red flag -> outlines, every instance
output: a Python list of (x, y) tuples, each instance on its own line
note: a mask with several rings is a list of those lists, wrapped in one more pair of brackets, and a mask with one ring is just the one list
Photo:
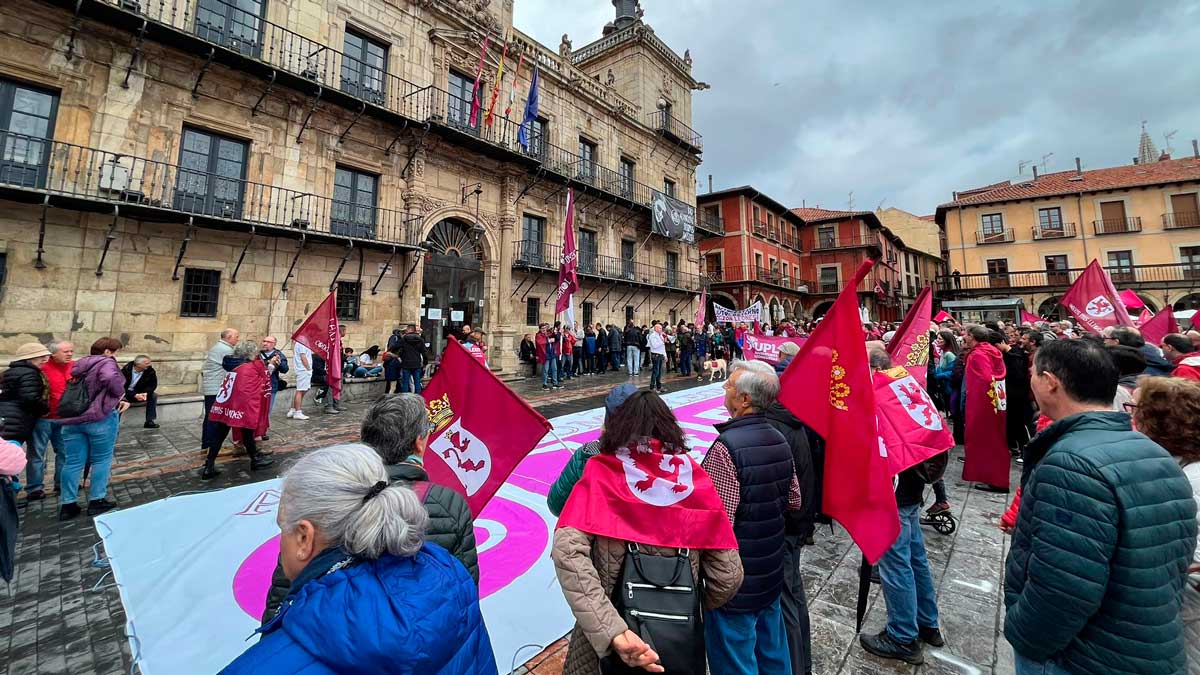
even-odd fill
[(888, 353), (893, 358), (893, 363), (904, 367), (923, 389), (927, 386), (927, 375), (926, 368), (929, 359), (930, 333), (932, 322), (929, 318), (932, 313), (932, 289), (927, 285), (920, 293), (888, 346)]
[(1124, 306), (1128, 309), (1140, 309), (1146, 306), (1139, 296), (1130, 289), (1127, 289), (1120, 292), (1119, 298)]
[(573, 190), (568, 188), (567, 192), (566, 213), (566, 219), (564, 229), (564, 242), (562, 256), (560, 262), (555, 315), (559, 314), (568, 309), (571, 303), (571, 297), (579, 288), (577, 273), (578, 261), (578, 252), (576, 247), (574, 231)]
[(1035, 323), (1041, 321), (1041, 318), (1023, 309), (1022, 309), (1020, 314), (1021, 322), (1024, 323), (1028, 322), (1031, 323)]
[(729, 518), (708, 474), (687, 453), (663, 454), (658, 439), (651, 439), (649, 444), (635, 444), (611, 454), (600, 454), (588, 460), (581, 478), (572, 491), (562, 511), (557, 527), (572, 527), (588, 533), (655, 546), (704, 549), (736, 549), (737, 543)]
[(953, 434), (923, 387), (915, 380), (914, 373), (898, 366), (886, 371), (873, 373), (873, 381), (877, 407), (879, 434), (887, 450), (887, 458), (891, 473), (895, 475), (954, 446)]
[(475, 127), (479, 119), (479, 115), (482, 105), (480, 85), (486, 55), (488, 48), (490, 35), (485, 32), (485, 37), (482, 47), (472, 92), (472, 97), (469, 121), (470, 127)]
[[(1180, 332), (1180, 328), (1174, 316), (1172, 305), (1167, 305), (1164, 309), (1141, 324), (1140, 330), (1147, 343), (1158, 346), (1167, 334)], [(1149, 312), (1148, 308), (1145, 312)]]
[(1094, 259), (1060, 300), (1060, 304), (1068, 309), (1073, 316), (1090, 332), (1099, 333), (1105, 328), (1111, 326), (1134, 326), (1107, 272), (1102, 268), (1097, 260)]
[(938, 314), (934, 316), (933, 321), (939, 324), (946, 321), (953, 321), (953, 316), (944, 310), (940, 310)]
[(879, 281), (877, 279), (874, 287), (874, 292), (880, 300), (885, 299), (886, 295)]
[(488, 109), (484, 121), (486, 126), (491, 126), (494, 118), (494, 110), (503, 81), (504, 66), (506, 61), (507, 51), (509, 44), (508, 36), (506, 35), (501, 59), (499, 63)]
[(977, 343), (967, 355), (964, 380), (965, 392), (965, 462), (962, 479), (969, 481), (979, 481), (996, 487), (1008, 487), (1010, 480), (1010, 454), (1007, 441), (1006, 418), (1007, 406), (1005, 384), (1006, 369), (999, 349), (990, 343)]
[(697, 329), (701, 329), (705, 324), (706, 316), (707, 287), (702, 287), (702, 292), (699, 301), (699, 308), (696, 315), (695, 324)]
[(868, 559), (875, 563), (892, 544), (901, 530), (887, 457), (881, 451), (877, 430), (875, 395), (859, 315), (856, 289), (874, 264), (872, 259), (864, 261), (782, 376), (779, 401), (826, 441), (822, 510), (843, 525)]
[(209, 415), (210, 421), (219, 422), (233, 428), (265, 430), (268, 417), (271, 392), (271, 383), (262, 360), (257, 358), (239, 366), (233, 371), (226, 373)]
[(335, 399), (340, 398), (342, 379), (342, 352), (341, 337), (336, 308), (336, 290), (333, 290), (326, 298), (306, 319), (292, 335), (292, 340), (306, 346), (326, 362), (326, 381)]
[(473, 514), (477, 516), (515, 468), (552, 427), (547, 420), (504, 384), (481, 362), (472, 356), (454, 337), (450, 335), (438, 372), (421, 394), (426, 402), (429, 421), (433, 429), (428, 438), (425, 467), (432, 481), (447, 486), (465, 496)]
[(743, 355), (746, 360), (761, 360), (773, 364), (777, 363), (780, 359), (780, 347), (784, 344), (789, 342), (799, 346), (805, 342), (805, 338), (791, 337), (774, 337), (761, 335), (748, 332), (744, 337), (743, 346)]

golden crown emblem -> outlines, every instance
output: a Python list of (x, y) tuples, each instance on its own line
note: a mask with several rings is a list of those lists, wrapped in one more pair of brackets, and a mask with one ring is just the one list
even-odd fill
[(905, 366), (913, 366), (926, 365), (928, 361), (928, 354), (930, 342), (928, 334), (921, 334), (913, 345), (906, 359)]
[(427, 403), (427, 414), (429, 422), (433, 429), (432, 433), (436, 433), (440, 431), (453, 420), (455, 416), (448, 399), (448, 394), (444, 394), (439, 398), (433, 399)]

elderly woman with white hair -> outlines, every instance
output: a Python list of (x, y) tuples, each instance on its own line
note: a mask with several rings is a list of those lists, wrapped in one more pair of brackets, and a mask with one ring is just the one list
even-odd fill
[(283, 475), (279, 511), (281, 565), (293, 585), (278, 615), (258, 630), (262, 638), (224, 669), (221, 673), (267, 675), (278, 673), (443, 673), (447, 675), (496, 675), (497, 668), (481, 612), (475, 583), (464, 567), (443, 548), (424, 541), (428, 517), (414, 491), (390, 482), (381, 458), (369, 447), (356, 444), (326, 447), (303, 456)]

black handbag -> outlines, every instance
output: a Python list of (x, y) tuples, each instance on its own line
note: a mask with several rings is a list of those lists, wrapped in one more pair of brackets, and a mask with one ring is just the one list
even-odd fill
[[(611, 601), (630, 629), (641, 637), (658, 655), (667, 675), (691, 675), (706, 672), (705, 646), (701, 610), (701, 591), (693, 576), (688, 551), (682, 548), (676, 556), (658, 556), (642, 553), (635, 544), (629, 543), (627, 548), (620, 575), (611, 595)], [(627, 666), (615, 652), (601, 659), (601, 672), (605, 675), (630, 675), (647, 671)]]

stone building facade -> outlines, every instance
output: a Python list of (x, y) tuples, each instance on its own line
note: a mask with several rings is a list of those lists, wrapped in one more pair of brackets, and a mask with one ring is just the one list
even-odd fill
[[(129, 357), (144, 352), (156, 361), (162, 394), (195, 392), (203, 353), (224, 326), (237, 326), (246, 337), (286, 336), (335, 287), (351, 347), (382, 344), (394, 326), (417, 322), (439, 352), (444, 334), (467, 322), (487, 331), (493, 369), (513, 371), (520, 336), (551, 316), (567, 189), (574, 191), (581, 256), (578, 318), (609, 324), (692, 313), (700, 281), (697, 243), (650, 234), (651, 202), (660, 191), (692, 206), (702, 141), (691, 129), (691, 92), (705, 87), (691, 77), (691, 55), (678, 56), (643, 22), (636, 1), (616, 0), (617, 15), (600, 39), (573, 52), (568, 36), (555, 52), (512, 27), (512, 0), (238, 0), (14, 0), (0, 5), (0, 258), (4, 271), (0, 313), (0, 354), (30, 340), (71, 339), (83, 348), (102, 335), (119, 336)], [(535, 63), (539, 73), (540, 107), (526, 144), (517, 136)], [(486, 34), (479, 121), (470, 120), (472, 88)], [(500, 59), (506, 70), (491, 124), (483, 123)]]

